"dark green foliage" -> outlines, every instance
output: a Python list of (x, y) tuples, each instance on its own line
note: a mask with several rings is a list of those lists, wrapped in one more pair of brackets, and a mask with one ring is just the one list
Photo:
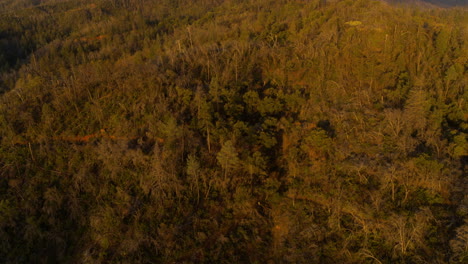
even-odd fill
[(413, 6), (400, 7), (374, 1), (312, 1), (122, 0), (73, 1), (69, 0), (20, 1), (0, 0), (0, 262), (20, 263), (463, 263), (467, 261), (468, 192), (465, 173), (468, 160), (467, 83), (467, 8), (438, 9)]

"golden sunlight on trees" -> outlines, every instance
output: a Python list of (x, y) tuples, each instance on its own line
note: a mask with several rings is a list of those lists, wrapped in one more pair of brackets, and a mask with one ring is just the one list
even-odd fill
[(228, 140), (223, 144), (221, 149), (218, 153), (216, 157), (224, 172), (224, 176), (225, 180), (229, 172), (234, 169), (238, 167), (240, 160), (239, 162), (238, 154), (231, 140)]
[(466, 178), (468, 161), (467, 8), (456, 1), (442, 1), (300, 0), (159, 0), (16, 0), (0, 0), (0, 262), (10, 263), (467, 263), (468, 192)]

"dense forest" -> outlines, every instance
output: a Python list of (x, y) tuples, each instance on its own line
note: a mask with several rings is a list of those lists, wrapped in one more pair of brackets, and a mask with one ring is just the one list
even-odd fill
[(395, 1), (343, 0), (0, 0), (0, 263), (466, 263), (468, 259), (468, 106), (468, 10), (466, 6), (447, 7), (416, 3), (401, 5)]

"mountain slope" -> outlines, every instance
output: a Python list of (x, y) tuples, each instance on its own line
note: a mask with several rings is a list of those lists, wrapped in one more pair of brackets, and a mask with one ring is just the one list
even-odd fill
[(463, 263), (466, 259), (467, 199), (466, 169), (468, 153), (467, 90), (467, 8), (425, 8), (391, 5), (377, 1), (330, 1), (326, 6), (317, 1), (130, 0), (126, 1), (103, 0), (99, 1), (1, 1), (0, 39), (0, 258), (11, 263), (51, 262), (70, 263), (160, 263), (312, 263)]

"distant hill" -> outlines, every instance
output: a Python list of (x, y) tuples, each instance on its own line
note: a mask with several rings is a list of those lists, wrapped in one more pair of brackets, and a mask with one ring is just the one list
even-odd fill
[(429, 4), (441, 7), (447, 7), (464, 6), (468, 5), (468, 0), (387, 0), (387, 2), (396, 3), (410, 4), (425, 5)]
[(449, 6), (460, 6), (467, 5), (468, 3), (468, 1), (466, 0), (425, 0), (423, 1), (438, 5)]

